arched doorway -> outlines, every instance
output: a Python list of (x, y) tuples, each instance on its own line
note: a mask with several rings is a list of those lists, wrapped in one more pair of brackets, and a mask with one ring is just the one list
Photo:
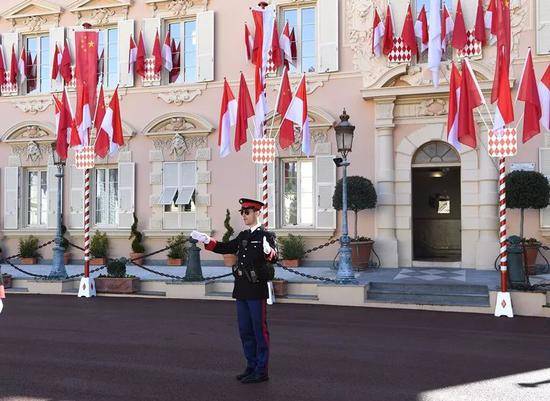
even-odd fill
[(413, 261), (443, 262), (456, 262), (461, 260), (461, 218), (460, 157), (457, 151), (448, 143), (441, 141), (431, 141), (418, 148), (412, 159), (412, 221)]

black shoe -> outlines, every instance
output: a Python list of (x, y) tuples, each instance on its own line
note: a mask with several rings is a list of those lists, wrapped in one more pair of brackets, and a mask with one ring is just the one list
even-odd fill
[(254, 373), (248, 376), (247, 376), (241, 380), (241, 383), (246, 384), (263, 382), (269, 380), (269, 378), (267, 374), (263, 373), (263, 374), (258, 373)]
[(241, 380), (248, 376), (253, 374), (254, 372), (254, 370), (250, 368), (247, 368), (244, 372), (236, 376), (236, 379), (240, 381)]

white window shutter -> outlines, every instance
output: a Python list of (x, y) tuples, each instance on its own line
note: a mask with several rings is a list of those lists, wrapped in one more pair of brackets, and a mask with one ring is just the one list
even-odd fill
[[(142, 30), (145, 49), (146, 49), (147, 57), (151, 56), (154, 44), (156, 34), (158, 31), (160, 36), (161, 32), (161, 22), (160, 18), (144, 18), (142, 22)], [(159, 38), (161, 42), (162, 46), (162, 40), (163, 39)], [(136, 45), (138, 44), (136, 40)]]
[(322, 229), (336, 229), (336, 211), (332, 205), (332, 199), (336, 182), (336, 167), (333, 161), (334, 156), (318, 156), (315, 158), (316, 170), (316, 181), (317, 185), (316, 192), (317, 197), (316, 208), (316, 227)]
[(47, 187), (48, 201), (48, 205), (47, 228), (56, 228), (57, 226), (57, 179), (56, 175), (57, 171), (57, 166), (53, 165), (47, 165)]
[[(547, 177), (547, 179), (550, 179), (550, 148), (539, 148), (539, 169), (541, 173)], [(541, 228), (550, 228), (550, 207), (540, 210), (540, 224)]]
[(123, 20), (118, 22), (118, 26), (119, 66), (119, 82), (122, 87), (134, 87), (134, 70), (129, 71), (129, 61), (130, 39), (134, 34), (135, 29), (134, 28), (135, 23), (133, 19)]
[(197, 78), (199, 82), (206, 81), (210, 81), (214, 80), (214, 11), (206, 11), (197, 14), (197, 64), (198, 68), (197, 73)]
[(536, 9), (537, 17), (536, 31), (537, 33), (537, 54), (550, 54), (550, 5), (547, 0), (538, 0)]
[[(51, 68), (55, 62), (54, 57), (56, 45), (57, 45), (61, 56), (63, 50), (65, 37), (65, 27), (54, 27), (49, 29), (49, 49)], [(63, 81), (60, 73), (57, 78), (51, 82), (51, 92), (61, 92), (63, 89)]]
[(318, 73), (338, 71), (339, 67), (339, 48), (338, 44), (339, 34), (339, 0), (317, 0), (317, 34), (318, 38), (317, 55)]
[(135, 208), (135, 163), (131, 162), (119, 162), (118, 166), (119, 204), (119, 209), (118, 214), (119, 220), (118, 224), (119, 228), (130, 228), (133, 222), (133, 216)]
[(70, 179), (69, 218), (69, 226), (72, 228), (83, 228), (83, 220), (84, 184), (84, 170), (78, 169), (73, 165), (68, 170), (70, 173)]
[(185, 187), (196, 187), (196, 179), (197, 171), (196, 162), (192, 161), (193, 162), (183, 162), (179, 164), (180, 170), (178, 185), (178, 187), (184, 186)]
[(67, 27), (67, 34), (66, 38), (68, 43), (69, 43), (69, 47), (72, 63), (74, 66), (75, 62), (75, 31), (79, 30), (83, 30), (83, 26), (71, 26)]
[(4, 172), (4, 229), (18, 229), (19, 205), (19, 167), (5, 167)]

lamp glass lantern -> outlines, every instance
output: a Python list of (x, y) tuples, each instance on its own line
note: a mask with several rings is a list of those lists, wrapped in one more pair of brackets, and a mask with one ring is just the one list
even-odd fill
[(56, 147), (56, 141), (55, 141), (51, 143), (51, 148), (52, 156), (54, 164), (55, 165), (59, 167), (65, 165), (65, 160), (62, 159), (57, 152)]
[(334, 125), (336, 140), (338, 151), (345, 157), (352, 149), (353, 141), (355, 126), (349, 122), (349, 116), (344, 108), (342, 115), (340, 117), (340, 122)]

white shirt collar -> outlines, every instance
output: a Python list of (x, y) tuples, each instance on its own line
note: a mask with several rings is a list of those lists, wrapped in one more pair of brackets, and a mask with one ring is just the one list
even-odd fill
[(251, 227), (250, 226), (250, 230), (251, 234), (253, 232), (261, 226), (261, 223), (257, 223), (257, 224)]

